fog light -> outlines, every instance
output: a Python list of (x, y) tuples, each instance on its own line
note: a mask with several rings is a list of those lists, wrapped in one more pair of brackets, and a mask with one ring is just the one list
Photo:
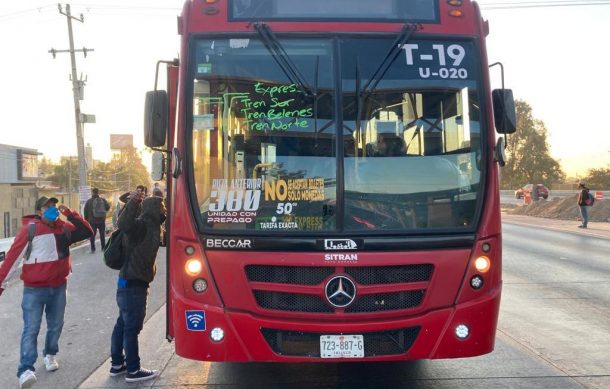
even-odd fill
[(190, 256), (194, 254), (195, 250), (193, 246), (187, 246), (185, 249), (185, 253)]
[(207, 291), (208, 284), (206, 280), (201, 278), (197, 278), (193, 283), (193, 289), (198, 293), (203, 293), (206, 289)]
[(462, 324), (460, 324), (455, 328), (455, 332), (456, 336), (460, 339), (466, 339), (469, 335), (469, 329), (466, 325)]
[(476, 290), (480, 289), (483, 286), (484, 282), (483, 278), (481, 276), (477, 275), (476, 275), (471, 278), (470, 283), (471, 287)]
[(222, 341), (224, 338), (224, 331), (222, 328), (216, 327), (212, 329), (210, 333), (210, 336), (213, 341), (218, 342)]
[(486, 253), (488, 253), (490, 251), (491, 247), (489, 243), (483, 243), (482, 248), (482, 250)]
[(484, 273), (488, 271), (490, 267), (490, 261), (488, 257), (482, 256), (478, 257), (475, 261), (475, 267), (479, 272)]
[(195, 276), (199, 274), (201, 272), (202, 268), (202, 262), (197, 259), (190, 259), (186, 262), (185, 266), (185, 270), (187, 274), (191, 276)]

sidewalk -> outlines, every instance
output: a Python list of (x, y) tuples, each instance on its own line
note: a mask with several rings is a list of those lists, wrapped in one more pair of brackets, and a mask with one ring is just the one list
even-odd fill
[(608, 239), (610, 239), (610, 223), (598, 222), (589, 222), (587, 230), (578, 228), (580, 221), (563, 220), (548, 218), (537, 217), (521, 215), (514, 215), (502, 213), (502, 223), (507, 223), (546, 229), (572, 233), (582, 235)]

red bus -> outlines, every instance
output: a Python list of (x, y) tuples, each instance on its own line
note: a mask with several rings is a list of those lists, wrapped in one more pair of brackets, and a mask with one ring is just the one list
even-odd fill
[(168, 243), (167, 334), (181, 357), (209, 361), (376, 361), (468, 357), (487, 353), (493, 350), (501, 293), (501, 235), (497, 165), (503, 163), (503, 139), (495, 134), (515, 132), (513, 93), (504, 89), (491, 92), (485, 42), (488, 29), (476, 3), (465, 0), (331, 0), (188, 0), (178, 21), (181, 44), (180, 59), (168, 63), (168, 88), (147, 93), (145, 120), (146, 144), (163, 152), (168, 163)]

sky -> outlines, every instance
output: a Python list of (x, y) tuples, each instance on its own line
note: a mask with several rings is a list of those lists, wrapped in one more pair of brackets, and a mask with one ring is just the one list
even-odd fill
[[(610, 34), (610, 3), (584, 6), (493, 9), (499, 5), (533, 0), (481, 0), (483, 15), (490, 23), (490, 34), (487, 39), (489, 63), (500, 61), (505, 65), (505, 87), (513, 89), (515, 97), (531, 104), (535, 118), (543, 121), (548, 130), (551, 155), (558, 159), (569, 176), (585, 176), (588, 168), (610, 167), (610, 122), (604, 118), (609, 107), (605, 96), (610, 89), (610, 50), (606, 42)], [(81, 103), (82, 112), (96, 115), (96, 124), (85, 124), (85, 143), (92, 146), (94, 159), (108, 160), (111, 155), (109, 144), (110, 134), (133, 134), (135, 146), (143, 150), (143, 112), (145, 91), (153, 89), (156, 60), (178, 57), (179, 43), (176, 19), (184, 0), (81, 0), (71, 4), (73, 15), (84, 14), (85, 23), (73, 22), (75, 48), (94, 48), (85, 59), (81, 53), (77, 53), (77, 69), (87, 80), (84, 99)], [(59, 13), (57, 4), (42, 0), (0, 1), (0, 49), (2, 53), (0, 64), (0, 143), (36, 149), (46, 157), (56, 161), (63, 155), (76, 155), (76, 137), (69, 54), (58, 54), (55, 59), (47, 52), (52, 48), (60, 50), (68, 48), (67, 18)], [(493, 88), (501, 87), (498, 68), (491, 70)]]

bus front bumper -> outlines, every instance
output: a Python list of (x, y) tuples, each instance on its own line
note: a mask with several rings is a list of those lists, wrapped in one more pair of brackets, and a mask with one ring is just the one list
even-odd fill
[[(174, 299), (172, 307), (175, 333), (176, 353), (185, 358), (206, 361), (267, 361), (272, 362), (381, 361), (472, 357), (493, 351), (500, 300), (500, 287), (478, 299), (448, 308), (434, 310), (421, 315), (397, 319), (361, 322), (354, 318), (346, 321), (327, 321), (285, 320), (257, 317), (245, 312), (234, 312), (211, 306), (198, 306), (187, 300)], [(343, 335), (347, 334), (364, 335), (365, 349), (369, 349), (364, 357), (352, 358), (320, 358), (319, 337), (323, 335)], [(388, 346), (387, 338), (404, 344), (404, 349), (395, 353)], [(457, 334), (464, 335), (464, 327), (457, 326), (467, 326), (467, 335), (461, 339)], [(378, 342), (376, 346), (366, 343), (368, 339)], [(414, 339), (404, 339), (410, 335)]]

